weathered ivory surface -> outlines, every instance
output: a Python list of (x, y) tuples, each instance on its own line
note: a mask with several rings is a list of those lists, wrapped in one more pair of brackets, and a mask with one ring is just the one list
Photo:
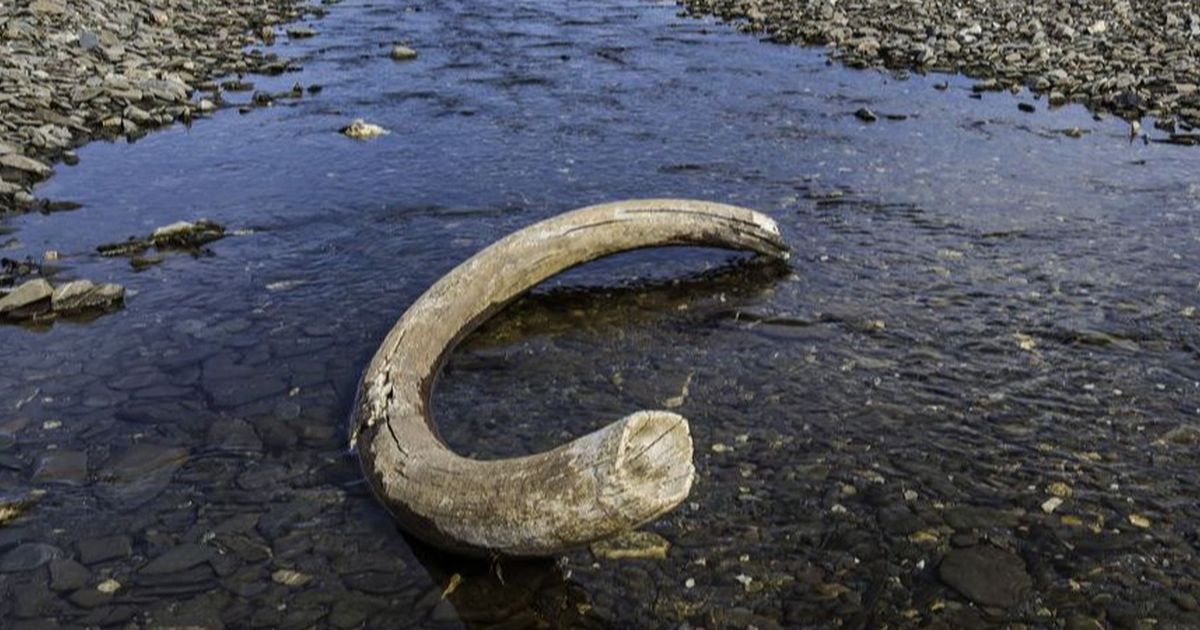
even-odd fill
[(352, 418), (352, 441), (374, 493), (407, 531), (440, 548), (470, 555), (548, 556), (632, 529), (674, 508), (687, 496), (693, 482), (692, 443), (686, 419), (668, 411), (640, 411), (550, 451), (525, 457), (484, 461), (458, 456), (441, 442), (428, 411), (431, 388), (445, 358), (465, 335), (508, 303), (543, 280), (579, 264), (623, 251), (669, 245), (700, 245), (752, 251), (781, 259), (788, 255), (775, 222), (761, 213), (731, 205), (676, 199), (626, 200), (583, 208), (531, 225), (492, 244), (445, 275), (412, 305), (385, 338), (362, 378)]

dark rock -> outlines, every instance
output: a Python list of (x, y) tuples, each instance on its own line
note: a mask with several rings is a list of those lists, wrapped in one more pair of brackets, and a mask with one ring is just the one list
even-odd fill
[(1020, 602), (1025, 594), (1032, 586), (1032, 580), (1026, 570), (1024, 561), (1014, 554), (989, 545), (981, 545), (973, 547), (951, 550), (939, 565), (939, 577), (945, 583), (973, 602), (981, 605), (1007, 608)]
[(244, 452), (258, 453), (262, 451), (263, 445), (252, 425), (242, 420), (232, 419), (225, 419), (213, 423), (209, 428), (207, 442), (210, 448), (219, 451)]
[(980, 506), (961, 505), (946, 508), (943, 515), (947, 523), (956, 530), (985, 529), (994, 527), (1005, 528), (1015, 527), (1019, 522), (1020, 514), (1012, 511), (998, 509)]
[(857, 110), (854, 115), (861, 120), (868, 123), (878, 121), (878, 116), (871, 110), (865, 107)]
[(143, 443), (134, 445), (108, 462), (98, 475), (101, 482), (97, 488), (97, 494), (106, 501), (125, 509), (133, 509), (151, 500), (166, 488), (174, 474), (188, 459), (188, 451), (184, 449)]
[(1036, 108), (1033, 104), (1022, 102), (1018, 104), (1018, 109), (1023, 112), (1030, 113), (1036, 112)]
[(181, 221), (159, 228), (147, 237), (138, 238), (134, 237), (123, 242), (100, 245), (96, 249), (102, 256), (115, 256), (139, 254), (152, 247), (160, 251), (173, 250), (196, 251), (204, 245), (223, 238), (226, 232), (224, 227), (212, 221), (201, 219), (194, 222)]
[(1167, 443), (1181, 445), (1195, 445), (1200, 444), (1200, 428), (1190, 425), (1182, 425), (1168, 431), (1162, 435), (1161, 440)]
[(34, 483), (58, 483), (70, 485), (82, 485), (87, 482), (88, 470), (88, 460), (87, 453), (80, 451), (57, 450), (48, 452), (41, 456), (31, 478)]
[(70, 595), (69, 600), (71, 603), (82, 608), (95, 608), (109, 603), (113, 598), (112, 593), (105, 593), (91, 587), (78, 590)]
[(84, 587), (90, 578), (90, 573), (86, 567), (71, 559), (60, 558), (51, 560), (49, 564), (50, 578), (50, 588), (55, 591), (63, 592), (76, 590)]
[(132, 552), (132, 539), (126, 535), (116, 535), (97, 538), (92, 538), (79, 541), (76, 545), (79, 552), (81, 562), (89, 565), (111, 560), (129, 557)]
[(158, 575), (181, 572), (211, 561), (218, 552), (212, 547), (196, 544), (184, 544), (171, 549), (156, 557), (140, 569), (139, 573), (143, 575)]
[(62, 550), (50, 544), (35, 542), (21, 544), (4, 554), (0, 559), (0, 573), (7, 573), (29, 571), (40, 567), (57, 558), (64, 557)]

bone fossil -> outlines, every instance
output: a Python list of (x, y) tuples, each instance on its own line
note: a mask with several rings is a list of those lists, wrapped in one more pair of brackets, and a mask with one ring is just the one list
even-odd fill
[(412, 304), (386, 337), (363, 375), (354, 409), (351, 432), (365, 474), (375, 494), (406, 530), (436, 547), (471, 555), (548, 556), (632, 529), (673, 509), (688, 495), (693, 480), (692, 443), (686, 418), (666, 411), (640, 411), (543, 454), (496, 460), (472, 460), (453, 453), (440, 439), (428, 412), (431, 387), (446, 357), (466, 334), (514, 299), (547, 278), (585, 262), (624, 251), (668, 245), (698, 245), (750, 251), (785, 260), (788, 253), (773, 219), (737, 206), (689, 200), (659, 199), (625, 201), (586, 207), (531, 225), (494, 243), (449, 272)]

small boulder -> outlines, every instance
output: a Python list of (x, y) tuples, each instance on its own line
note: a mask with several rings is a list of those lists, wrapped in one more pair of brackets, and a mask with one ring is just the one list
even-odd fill
[(390, 56), (393, 60), (402, 61), (407, 61), (417, 58), (418, 54), (415, 50), (407, 46), (399, 45), (395, 45), (391, 50)]
[(49, 282), (41, 278), (27, 281), (0, 299), (0, 315), (6, 315), (32, 306), (51, 297), (54, 291)]
[(0, 166), (28, 173), (38, 177), (45, 177), (51, 174), (51, 168), (45, 164), (37, 160), (16, 153), (0, 154)]
[(116, 304), (122, 301), (124, 296), (124, 288), (116, 284), (108, 284), (96, 285), (87, 280), (77, 280), (60, 286), (54, 290), (51, 300), (51, 309), (57, 313), (70, 313), (95, 308), (105, 308)]
[(364, 119), (356, 119), (349, 125), (340, 129), (341, 133), (352, 138), (361, 140), (374, 138), (391, 133), (381, 126), (366, 122)]
[(861, 120), (868, 123), (878, 121), (878, 116), (871, 110), (865, 107), (857, 110), (854, 115)]
[(1020, 602), (1032, 585), (1032, 580), (1022, 559), (1013, 553), (986, 544), (973, 547), (952, 550), (942, 561), (938, 570), (941, 580), (971, 601), (980, 605), (1007, 608)]

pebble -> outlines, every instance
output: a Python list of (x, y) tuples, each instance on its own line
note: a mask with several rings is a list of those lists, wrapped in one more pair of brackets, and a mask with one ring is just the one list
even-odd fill
[[(1193, 40), (1200, 35), (1200, 18), (1177, 3), (1138, 3), (1131, 9), (1128, 2), (1075, 3), (1066, 11), (1057, 3), (1029, 3), (1016, 0), (965, 3), (943, 0), (898, 3), (747, 0), (682, 0), (689, 14), (712, 14), (729, 21), (741, 21), (745, 30), (766, 32), (772, 41), (825, 46), (831, 56), (854, 67), (907, 68), (928, 72), (964, 72), (979, 80), (975, 90), (990, 91), (1024, 85), (1049, 96), (1051, 107), (1079, 101), (1098, 111), (1111, 111), (1133, 120), (1147, 113), (1165, 118), (1179, 115), (1193, 127), (1200, 126), (1200, 98), (1194, 86), (1200, 85), (1200, 57), (1195, 56)], [(944, 82), (934, 86), (945, 90)]]
[(288, 569), (279, 569), (272, 573), (271, 577), (273, 582), (290, 587), (301, 587), (312, 581), (313, 577), (309, 575), (296, 571)]
[[(190, 117), (189, 98), (194, 85), (206, 82), (212, 74), (245, 73), (289, 67), (287, 62), (248, 48), (245, 34), (266, 26), (300, 18), (300, 3), (290, 0), (249, 5), (231, 0), (195, 0), (184, 9), (170, 0), (103, 0), (36, 0), (0, 3), (0, 81), (4, 84), (0, 105), (0, 175), (0, 211), (35, 206), (28, 187), (53, 173), (48, 163), (63, 157), (75, 144), (97, 136), (137, 136), (152, 128)], [(312, 29), (297, 27), (293, 36), (305, 36)]]
[(854, 114), (857, 118), (865, 122), (875, 122), (878, 120), (878, 116), (870, 109), (865, 107), (857, 110)]
[(665, 559), (670, 548), (670, 543), (663, 537), (652, 532), (640, 531), (633, 531), (606, 540), (593, 543), (590, 548), (593, 555), (596, 559), (612, 560), (629, 559), (649, 559), (660, 560)]
[(405, 61), (417, 58), (418, 54), (415, 50), (409, 47), (401, 45), (396, 45), (392, 47), (390, 55), (392, 59), (399, 61)]

